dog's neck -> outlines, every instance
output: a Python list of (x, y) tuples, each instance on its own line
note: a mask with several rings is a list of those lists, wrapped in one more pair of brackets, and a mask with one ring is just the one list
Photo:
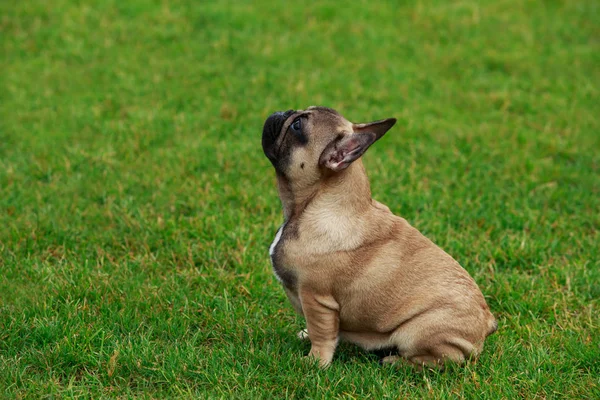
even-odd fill
[(300, 188), (294, 187), (284, 176), (278, 176), (278, 188), (285, 221), (299, 217), (309, 205), (328, 208), (332, 213), (338, 211), (347, 214), (357, 214), (362, 213), (372, 204), (370, 186), (364, 167), (361, 160), (357, 160), (347, 168), (337, 173), (331, 175), (313, 185)]

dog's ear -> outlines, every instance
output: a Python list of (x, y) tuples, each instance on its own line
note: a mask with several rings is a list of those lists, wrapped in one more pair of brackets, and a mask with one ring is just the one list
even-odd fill
[(380, 139), (386, 132), (394, 126), (397, 120), (394, 118), (389, 118), (387, 119), (381, 120), (368, 123), (357, 124), (353, 124), (353, 130), (355, 133), (370, 132), (376, 135), (376, 140)]
[(382, 120), (364, 124), (353, 124), (353, 132), (340, 135), (329, 144), (322, 153), (319, 160), (319, 164), (335, 172), (345, 169), (354, 161), (360, 157), (374, 142), (380, 138), (396, 123), (396, 119), (390, 118), (391, 119)]

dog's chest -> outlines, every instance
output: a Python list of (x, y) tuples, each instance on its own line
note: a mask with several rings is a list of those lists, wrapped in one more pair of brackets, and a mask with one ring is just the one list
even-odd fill
[(279, 282), (287, 288), (290, 289), (294, 289), (296, 285), (296, 275), (290, 266), (285, 265), (283, 254), (283, 244), (289, 235), (289, 227), (284, 223), (279, 229), (269, 249), (270, 256), (274, 273)]

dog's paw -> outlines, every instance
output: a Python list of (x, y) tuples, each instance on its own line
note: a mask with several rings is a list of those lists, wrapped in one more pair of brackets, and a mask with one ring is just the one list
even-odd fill
[(297, 333), (297, 337), (301, 340), (309, 340), (309, 337), (307, 329), (303, 329)]
[(322, 358), (318, 356), (318, 355), (311, 352), (306, 356), (302, 357), (304, 361), (312, 365), (315, 365), (322, 369), (326, 369), (330, 366), (331, 362), (331, 360)]
[(379, 361), (381, 365), (392, 364), (394, 364), (401, 360), (401, 357), (397, 355), (390, 355), (380, 359), (380, 361)]

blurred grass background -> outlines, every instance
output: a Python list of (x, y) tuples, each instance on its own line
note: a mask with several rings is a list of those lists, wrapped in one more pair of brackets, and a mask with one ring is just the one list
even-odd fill
[[(356, 397), (598, 398), (600, 367), (599, 155), (600, 7), (595, 1), (379, 1), (292, 3), (261, 1), (254, 2), (9, 0), (0, 2), (0, 385), (7, 397), (157, 397), (247, 398)], [(301, 360), (309, 346), (294, 339), (304, 321), (295, 315), (270, 271), (268, 247), (282, 218), (272, 169), (260, 147), (261, 124), (271, 111), (329, 105), (356, 123), (396, 116), (400, 123), (364, 157), (375, 196), (453, 255), (476, 278), (500, 324), (478, 363), (441, 372), (380, 367), (374, 356), (342, 344), (330, 369), (323, 372)]]

